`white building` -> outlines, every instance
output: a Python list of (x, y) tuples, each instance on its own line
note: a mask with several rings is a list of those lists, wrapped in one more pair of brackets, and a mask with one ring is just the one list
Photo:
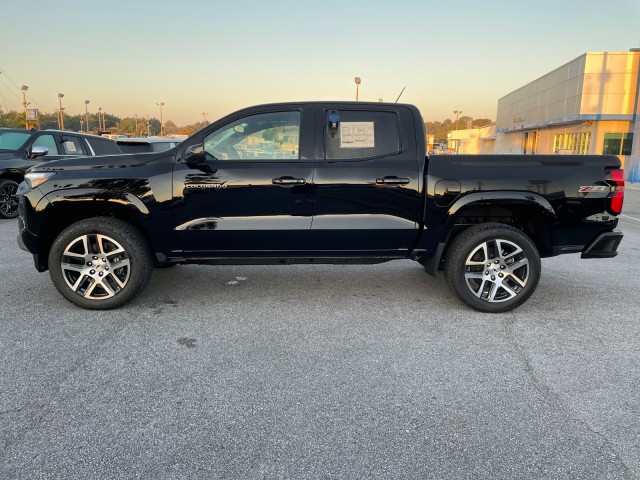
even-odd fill
[[(614, 154), (620, 156), (628, 178), (633, 181), (640, 181), (640, 119), (639, 115), (640, 93), (639, 75), (640, 63), (640, 49), (634, 49), (628, 52), (612, 52), (586, 53), (562, 66), (499, 99), (497, 112), (496, 131), (493, 153), (549, 154), (554, 153), (595, 154)], [(487, 153), (487, 147), (491, 142), (486, 139), (474, 145), (470, 144), (463, 148), (464, 140), (473, 137), (467, 130), (452, 131), (450, 142), (459, 143), (459, 153)]]

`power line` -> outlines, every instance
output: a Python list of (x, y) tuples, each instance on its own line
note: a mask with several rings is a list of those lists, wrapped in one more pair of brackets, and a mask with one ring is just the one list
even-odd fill
[[(1, 75), (4, 75), (4, 78), (5, 78), (14, 86), (16, 90), (21, 91), (21, 87), (17, 87), (19, 86), (8, 76), (4, 70), (0, 64), (0, 66), (0, 78), (3, 78)], [(27, 99), (28, 99), (34, 104), (38, 106), (42, 109), (44, 110), (45, 107), (30, 95), (25, 95)], [(20, 101), (20, 97), (14, 90), (14, 93)], [(52, 109), (55, 110), (55, 107)]]

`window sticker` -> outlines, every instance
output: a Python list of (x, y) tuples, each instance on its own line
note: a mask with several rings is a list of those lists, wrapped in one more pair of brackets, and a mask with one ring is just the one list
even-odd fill
[(340, 148), (375, 148), (374, 127), (374, 122), (342, 122), (339, 124), (340, 132)]
[(65, 141), (65, 149), (70, 153), (74, 152), (75, 153), (77, 151), (76, 146), (73, 141), (68, 141)]

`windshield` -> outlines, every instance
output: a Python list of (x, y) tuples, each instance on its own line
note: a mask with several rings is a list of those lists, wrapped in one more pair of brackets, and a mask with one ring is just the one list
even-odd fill
[(0, 150), (16, 150), (19, 148), (27, 141), (31, 134), (30, 133), (16, 132), (4, 132), (0, 131)]

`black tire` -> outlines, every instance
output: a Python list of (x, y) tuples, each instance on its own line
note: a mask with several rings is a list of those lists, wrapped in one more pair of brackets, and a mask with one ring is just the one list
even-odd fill
[(478, 311), (492, 313), (509, 311), (518, 307), (531, 296), (538, 284), (541, 271), (540, 255), (530, 238), (517, 229), (503, 224), (487, 223), (471, 227), (459, 234), (451, 244), (446, 255), (445, 272), (448, 284), (465, 304)]
[(0, 181), (0, 218), (7, 219), (18, 217), (18, 199), (16, 195), (18, 187), (18, 183), (12, 180), (6, 179)]
[(93, 217), (73, 224), (60, 233), (53, 243), (48, 257), (50, 276), (56, 288), (69, 301), (83, 308), (98, 310), (112, 309), (122, 306), (144, 289), (151, 277), (153, 269), (153, 261), (147, 242), (138, 230), (130, 224), (118, 219), (103, 217)]

